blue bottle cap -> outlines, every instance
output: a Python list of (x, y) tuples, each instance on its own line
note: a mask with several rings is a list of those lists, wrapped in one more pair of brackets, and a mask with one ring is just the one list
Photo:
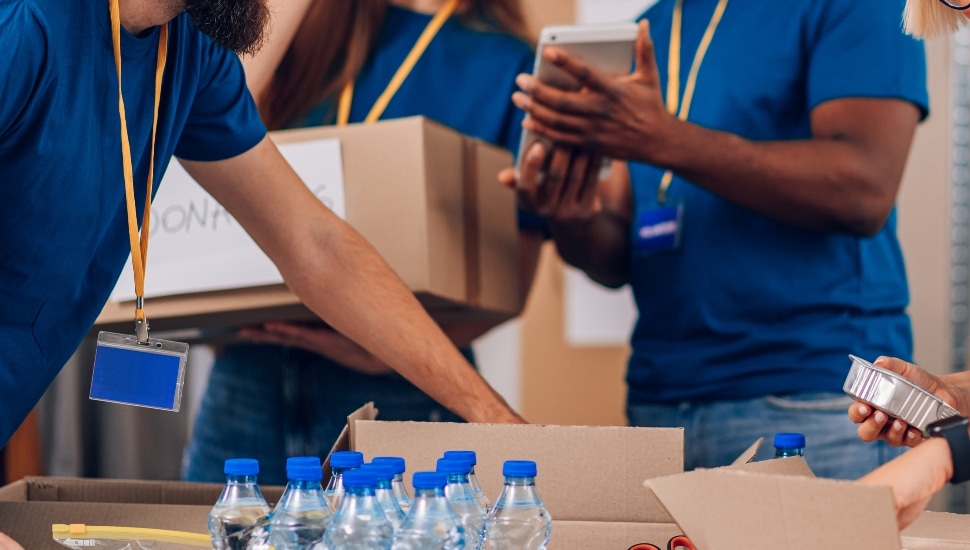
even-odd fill
[(286, 467), (287, 477), (289, 480), (300, 481), (317, 481), (322, 480), (322, 466), (319, 457), (292, 457), (287, 459)]
[(395, 473), (394, 469), (390, 464), (382, 463), (375, 463), (363, 464), (360, 469), (366, 471), (373, 473), (378, 481), (393, 480)]
[(331, 453), (330, 462), (332, 468), (359, 468), (364, 462), (363, 454), (356, 451), (339, 451)]
[(504, 461), (503, 468), (503, 475), (507, 477), (535, 477), (537, 474), (537, 464), (533, 461), (514, 460)]
[(377, 479), (375, 475), (372, 471), (361, 469), (347, 471), (343, 475), (343, 486), (351, 489), (356, 488), (375, 487), (377, 483)]
[(774, 440), (774, 447), (784, 449), (804, 448), (806, 444), (806, 440), (804, 435), (799, 433), (780, 433), (775, 435)]
[(424, 489), (443, 489), (447, 484), (447, 477), (445, 474), (437, 472), (416, 472), (413, 476), (413, 485), (415, 490)]
[(437, 460), (436, 467), (436, 471), (445, 474), (468, 474), (471, 469), (471, 465), (465, 460), (460, 460), (445, 458), (441, 458)]
[(382, 456), (373, 458), (371, 462), (372, 464), (379, 463), (383, 463), (390, 464), (394, 469), (394, 474), (403, 474), (406, 470), (406, 464), (405, 459), (401, 457)]
[(224, 474), (242, 476), (257, 475), (259, 472), (259, 465), (258, 461), (254, 459), (239, 458), (237, 459), (227, 459), (224, 464)]
[(477, 455), (475, 451), (467, 450), (450, 450), (452, 451), (447, 451), (443, 454), (443, 458), (465, 460), (469, 462), (473, 466), (477, 465)]

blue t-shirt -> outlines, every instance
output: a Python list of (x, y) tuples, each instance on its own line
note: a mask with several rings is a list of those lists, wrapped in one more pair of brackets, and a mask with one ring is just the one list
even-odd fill
[[(811, 231), (782, 223), (727, 201), (683, 179), (675, 178), (668, 194), (669, 201), (684, 204), (681, 249), (633, 257), (630, 279), (640, 315), (633, 334), (628, 379), (630, 403), (643, 403), (735, 399), (800, 391), (840, 391), (850, 363), (847, 353), (873, 358), (881, 354), (910, 359), (912, 347), (904, 264), (896, 234), (896, 213), (874, 238)], [(689, 120), (704, 127), (730, 132), (752, 140), (795, 140), (811, 138), (810, 112), (821, 103), (840, 98), (893, 98), (911, 102), (926, 113), (928, 103), (923, 45), (901, 32), (902, 0), (874, 3), (851, 0), (817, 0), (784, 4), (749, 0), (730, 2), (701, 67)], [(717, 0), (685, 1), (681, 66), (684, 79)], [(655, 42), (661, 89), (665, 90), (673, 0), (662, 0), (645, 14)], [(650, 165), (630, 164), (636, 213), (655, 208), (662, 171)]]
[[(106, 301), (130, 252), (122, 170), (117, 87), (107, 0), (0, 0), (0, 169), (0, 419), (0, 447), (6, 442), (87, 333)], [(181, 15), (171, 22), (169, 50), (158, 121), (155, 182), (159, 182), (172, 154), (191, 160), (208, 161), (233, 157), (255, 146), (265, 135), (237, 57), (214, 44)], [(122, 74), (139, 216), (145, 199), (159, 29), (137, 38), (122, 30)]]

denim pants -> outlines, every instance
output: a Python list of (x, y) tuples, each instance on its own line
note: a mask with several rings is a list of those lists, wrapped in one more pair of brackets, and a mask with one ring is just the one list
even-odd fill
[(195, 423), (192, 439), (186, 453), (182, 478), (191, 481), (224, 482), (223, 465), (226, 458), (256, 458), (260, 463), (259, 483), (281, 485), (286, 483), (285, 462), (289, 456), (327, 456), (346, 423), (346, 416), (369, 401), (374, 401), (381, 420), (450, 421), (459, 423), (461, 419), (440, 405), (398, 374), (370, 376), (343, 367), (321, 356), (301, 350), (269, 345), (242, 344), (230, 347), (216, 357)]
[(841, 393), (808, 392), (733, 401), (689, 402), (672, 405), (628, 405), (627, 413), (631, 425), (646, 427), (681, 427), (685, 429), (685, 466), (687, 470), (724, 466), (731, 463), (760, 437), (765, 438), (755, 460), (771, 458), (774, 454), (773, 440), (775, 433), (794, 432), (806, 435), (805, 459), (816, 475), (829, 478), (856, 479), (901, 454), (902, 450), (892, 448), (882, 442), (867, 443), (858, 438), (855, 424), (848, 419), (847, 411), (853, 399)]

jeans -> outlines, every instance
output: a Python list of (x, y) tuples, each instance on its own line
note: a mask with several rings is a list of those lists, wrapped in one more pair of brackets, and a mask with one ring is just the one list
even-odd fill
[(382, 420), (446, 421), (461, 422), (460, 418), (441, 406), (398, 374), (370, 376), (343, 367), (321, 356), (301, 350), (269, 345), (244, 344), (231, 346), (216, 358), (195, 424), (192, 439), (186, 453), (183, 478), (189, 481), (224, 482), (223, 465), (226, 458), (254, 458), (260, 461), (259, 483), (269, 485), (286, 484), (285, 459), (292, 456), (327, 456), (346, 423), (346, 416), (369, 401), (374, 401)]
[(763, 442), (755, 460), (764, 460), (774, 456), (773, 438), (776, 433), (794, 432), (806, 435), (805, 459), (815, 474), (820, 477), (855, 480), (902, 453), (902, 449), (893, 449), (883, 442), (867, 443), (858, 438), (856, 427), (846, 414), (853, 399), (841, 393), (807, 392), (742, 400), (695, 403), (686, 402), (674, 405), (629, 405), (627, 411), (630, 425), (646, 427), (681, 427), (685, 429), (685, 468), (689, 470), (729, 465), (757, 439), (763, 437)]

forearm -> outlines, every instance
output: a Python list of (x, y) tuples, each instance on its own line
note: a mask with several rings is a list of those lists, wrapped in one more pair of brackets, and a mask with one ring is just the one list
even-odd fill
[(587, 221), (563, 222), (550, 221), (550, 230), (560, 256), (569, 264), (583, 271), (595, 281), (607, 287), (616, 288), (624, 285), (628, 281), (631, 258), (629, 240), (629, 224), (613, 214), (606, 212), (601, 212)]
[(895, 176), (882, 174), (882, 169), (873, 168), (862, 145), (836, 139), (815, 139), (792, 141), (756, 142), (731, 134), (677, 121), (677, 130), (669, 133), (664, 145), (650, 152), (649, 161), (673, 170), (678, 175), (726, 200), (786, 223), (816, 230), (872, 235), (882, 227), (891, 209), (892, 197), (887, 198), (882, 178)]
[(284, 274), (288, 284), (307, 306), (337, 330), (358, 343), (427, 393), (444, 406), (470, 422), (508, 422), (521, 420), (504, 401), (464, 359), (452, 343), (429, 317), (413, 295), (361, 236), (343, 223), (334, 223), (331, 228), (314, 236), (312, 249), (328, 251), (325, 256), (311, 266), (292, 270), (290, 275)]

